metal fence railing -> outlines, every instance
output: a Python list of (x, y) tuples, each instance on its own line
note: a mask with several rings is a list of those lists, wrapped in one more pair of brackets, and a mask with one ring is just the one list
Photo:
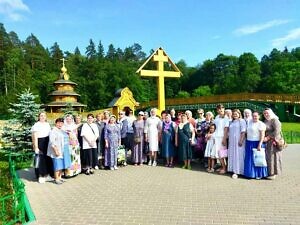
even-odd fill
[(291, 144), (300, 143), (300, 132), (294, 131), (284, 131), (283, 134), (285, 139), (288, 144)]
[(9, 155), (9, 171), (11, 178), (12, 183), (13, 193), (0, 198), (0, 217), (4, 225), (21, 224), (25, 224), (35, 220), (35, 217), (29, 203), (27, 196), (25, 192), (25, 186), (23, 182), (19, 177), (16, 171), (15, 164), (14, 160), (13, 160), (11, 155)]

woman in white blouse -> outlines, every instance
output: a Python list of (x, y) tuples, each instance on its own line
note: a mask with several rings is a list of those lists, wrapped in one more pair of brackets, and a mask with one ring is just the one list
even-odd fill
[(54, 180), (49, 176), (49, 174), (53, 175), (53, 169), (52, 160), (47, 155), (47, 151), (49, 140), (49, 135), (51, 128), (48, 122), (47, 121), (46, 113), (45, 112), (41, 112), (38, 116), (38, 120), (33, 126), (31, 129), (32, 135), (32, 139), (33, 149), (35, 153), (35, 173), (39, 183), (45, 183), (45, 181), (50, 181)]
[(264, 123), (263, 122), (259, 120), (259, 113), (257, 112), (253, 112), (252, 115), (252, 120), (249, 121), (247, 125), (247, 136), (245, 152), (244, 171), (244, 176), (249, 178), (253, 178), (260, 179), (268, 176), (267, 167), (257, 167), (254, 165), (253, 152), (253, 148), (257, 148), (258, 152), (259, 151), (263, 148), (264, 148), (263, 142), (265, 134), (266, 127)]
[(96, 140), (98, 139), (99, 135), (99, 131), (97, 126), (94, 122), (94, 115), (92, 114), (88, 114), (87, 117), (87, 123), (86, 123), (82, 126), (81, 135), (83, 138), (83, 150), (82, 148), (83, 153), (83, 157), (82, 168), (87, 176), (94, 173), (93, 169), (93, 151), (97, 151), (97, 145)]

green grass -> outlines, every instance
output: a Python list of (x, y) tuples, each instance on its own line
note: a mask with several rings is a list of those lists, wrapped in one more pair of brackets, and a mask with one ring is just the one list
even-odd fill
[(300, 123), (291, 123), (283, 122), (282, 125), (282, 130), (285, 132), (289, 131), (300, 132)]
[(282, 123), (282, 129), (284, 136), (285, 139), (287, 143), (291, 144), (300, 143), (300, 123)]

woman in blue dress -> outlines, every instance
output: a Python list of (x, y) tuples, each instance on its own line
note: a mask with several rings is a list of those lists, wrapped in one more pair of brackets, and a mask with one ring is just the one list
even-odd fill
[(166, 157), (166, 162), (165, 166), (168, 167), (173, 167), (174, 148), (174, 144), (175, 140), (174, 141), (175, 135), (175, 126), (174, 122), (172, 122), (170, 113), (169, 115), (168, 113), (165, 118), (165, 121), (163, 121), (162, 128), (162, 135), (161, 139), (162, 147), (162, 155), (165, 159)]
[(47, 154), (52, 158), (53, 162), (54, 171), (55, 183), (58, 184), (62, 184), (63, 180), (62, 179), (62, 170), (66, 170), (70, 168), (71, 164), (71, 159), (69, 151), (69, 138), (68, 134), (64, 131), (62, 129), (63, 123), (64, 125), (64, 121), (62, 118), (58, 118), (55, 122), (55, 126), (51, 131), (49, 137), (49, 143), (48, 150)]
[(268, 176), (267, 167), (257, 167), (254, 165), (253, 152), (253, 148), (257, 148), (255, 149), (260, 150), (265, 147), (264, 146), (263, 142), (265, 134), (266, 126), (263, 122), (259, 120), (259, 113), (254, 111), (252, 115), (253, 119), (248, 122), (246, 131), (247, 135), (246, 146), (245, 151), (244, 172), (244, 176), (249, 178), (253, 178), (260, 179)]
[(116, 122), (116, 115), (111, 115), (108, 124), (106, 125), (104, 130), (105, 144), (105, 166), (109, 167), (111, 171), (112, 170), (116, 170), (118, 169), (117, 164), (117, 160), (118, 148), (121, 144), (121, 138), (120, 127)]

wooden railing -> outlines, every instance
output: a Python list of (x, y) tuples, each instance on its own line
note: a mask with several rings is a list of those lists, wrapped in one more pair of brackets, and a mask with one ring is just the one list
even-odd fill
[[(199, 104), (214, 103), (235, 102), (239, 102), (243, 101), (254, 102), (276, 103), (293, 104), (300, 104), (300, 94), (296, 95), (288, 94), (274, 94), (252, 93), (239, 93), (237, 94), (232, 94), (220, 95), (208, 96), (194, 97), (186, 98), (166, 99), (166, 105), (190, 105)], [(141, 103), (138, 108), (142, 108), (153, 107), (157, 105), (157, 100), (151, 101), (145, 103)]]

